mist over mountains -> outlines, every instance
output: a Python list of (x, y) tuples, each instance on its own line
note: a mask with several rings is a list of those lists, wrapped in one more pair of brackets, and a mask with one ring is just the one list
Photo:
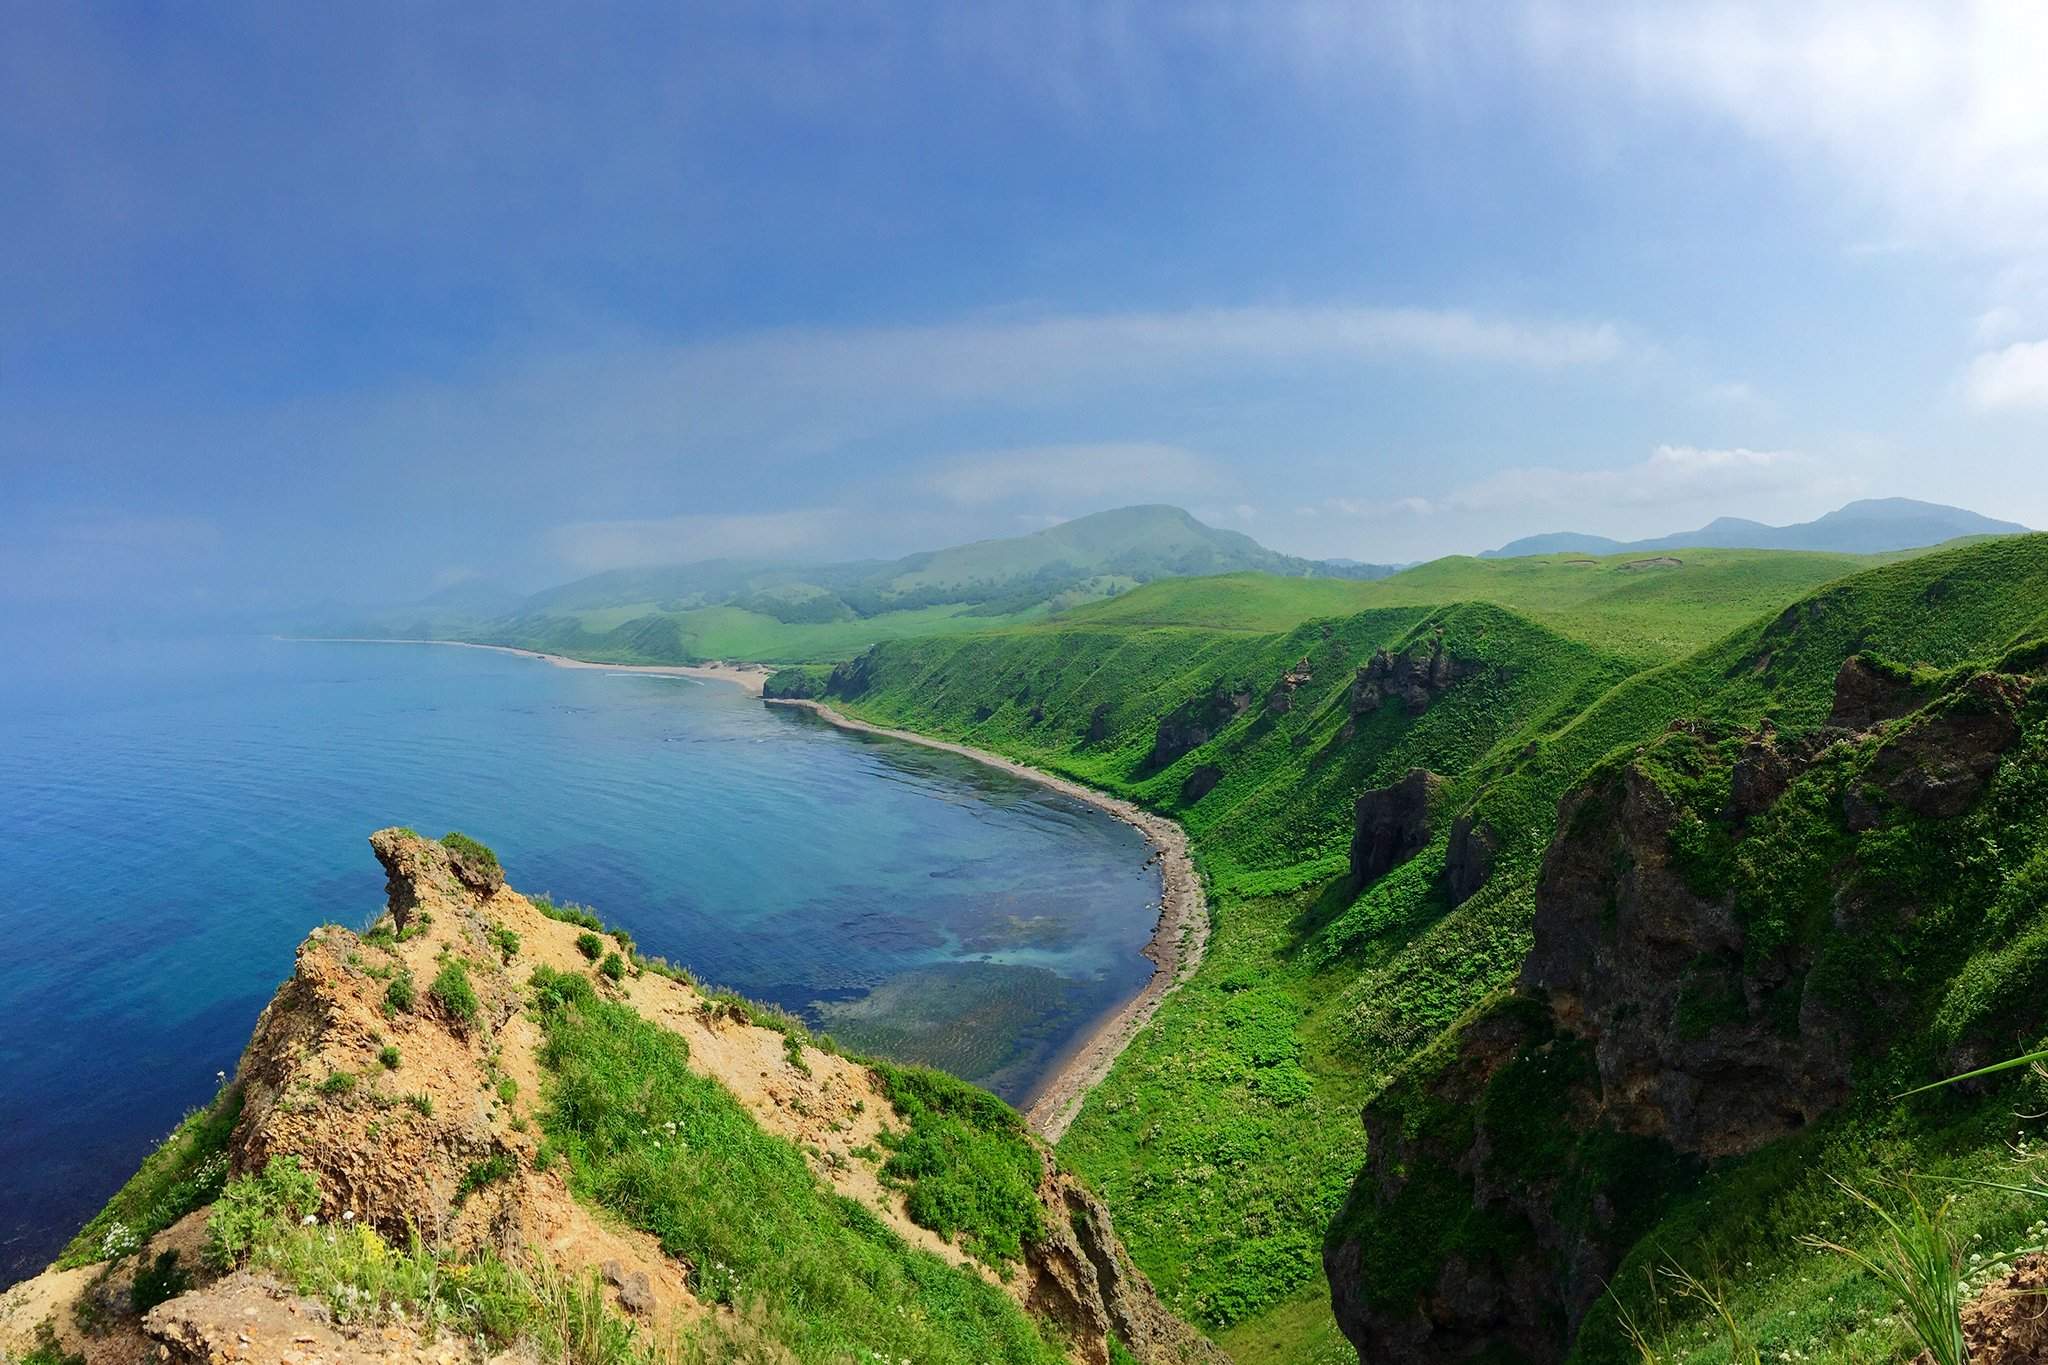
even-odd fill
[(1969, 536), (2021, 534), (2030, 528), (2012, 522), (1996, 520), (1962, 508), (1902, 498), (1862, 499), (1808, 522), (1776, 526), (1734, 516), (1721, 517), (1694, 531), (1630, 541), (1576, 532), (1552, 532), (1521, 538), (1481, 554), (1481, 558), (1506, 558), (1555, 553), (1610, 554), (1694, 548), (1783, 549), (1868, 554), (1923, 547)]

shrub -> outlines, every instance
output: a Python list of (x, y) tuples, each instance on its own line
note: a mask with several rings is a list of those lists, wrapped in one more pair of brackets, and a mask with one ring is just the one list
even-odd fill
[(492, 927), (489, 937), (491, 942), (499, 951), (502, 961), (508, 964), (519, 952), (521, 941), (518, 933), (501, 925)]
[(315, 1087), (323, 1095), (334, 1097), (346, 1096), (354, 1090), (357, 1080), (353, 1074), (342, 1071), (333, 1071)]
[(130, 1289), (130, 1301), (133, 1312), (140, 1315), (163, 1302), (185, 1292), (190, 1286), (190, 1276), (178, 1266), (179, 1254), (176, 1250), (164, 1250), (153, 1261), (138, 1265)]
[(612, 952), (605, 956), (598, 970), (601, 974), (614, 983), (621, 982), (625, 974), (625, 965), (620, 953)]
[(447, 849), (487, 868), (496, 869), (501, 866), (495, 852), (480, 842), (460, 832), (449, 832), (439, 842)]
[(379, 1062), (388, 1070), (397, 1070), (401, 1063), (401, 1052), (395, 1045), (386, 1044), (380, 1051), (378, 1055)]
[(431, 1117), (435, 1111), (431, 1097), (424, 1093), (414, 1093), (406, 1096), (406, 1103), (417, 1112), (425, 1117)]
[(546, 896), (534, 897), (531, 902), (545, 917), (561, 922), (569, 923), (594, 931), (601, 931), (605, 928), (600, 918), (587, 908), (570, 903), (558, 903)]
[(317, 1177), (302, 1168), (296, 1156), (273, 1155), (261, 1173), (227, 1182), (207, 1222), (207, 1256), (222, 1270), (235, 1268), (262, 1245), (275, 1240), (317, 1210), (321, 1196)]
[(478, 1019), (481, 1007), (464, 964), (456, 959), (443, 964), (428, 991), (450, 1019), (464, 1027), (472, 1026)]
[(595, 932), (584, 932), (577, 937), (576, 944), (578, 950), (588, 961), (597, 961), (604, 951), (602, 939)]
[(394, 1012), (409, 1012), (414, 1009), (417, 1002), (416, 986), (408, 970), (393, 978), (386, 988), (385, 999), (387, 1010)]

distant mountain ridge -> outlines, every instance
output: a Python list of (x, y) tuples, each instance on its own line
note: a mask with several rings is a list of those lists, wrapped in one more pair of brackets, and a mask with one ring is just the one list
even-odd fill
[(1787, 549), (1869, 554), (1925, 547), (1969, 536), (2024, 534), (2029, 528), (2016, 523), (1992, 519), (1966, 509), (1902, 498), (1862, 499), (1808, 522), (1777, 527), (1740, 517), (1721, 517), (1694, 531), (1630, 542), (1572, 531), (1530, 535), (1479, 555), (1482, 559), (1565, 553), (1600, 555), (1690, 548)]
[(893, 559), (816, 564), (731, 558), (603, 572), (524, 596), (481, 582), (462, 583), (410, 604), (377, 612), (325, 613), (298, 628), (336, 635), (466, 639), (625, 661), (674, 661), (735, 655), (779, 659), (789, 651), (862, 647), (872, 639), (951, 622), (957, 627), (1054, 611), (1114, 595), (1155, 579), (1253, 572), (1293, 577), (1368, 579), (1391, 575), (1393, 566), (1306, 559), (1274, 552), (1243, 533), (1209, 526), (1177, 506), (1141, 505), (1102, 511), (1022, 536), (977, 541)]

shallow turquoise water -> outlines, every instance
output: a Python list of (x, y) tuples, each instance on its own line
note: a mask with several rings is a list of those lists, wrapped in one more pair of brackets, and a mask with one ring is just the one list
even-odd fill
[(364, 839), (381, 825), (466, 831), (496, 848), (517, 888), (585, 903), (705, 979), (803, 1012), (859, 1046), (949, 1065), (1018, 1100), (1085, 1025), (1142, 985), (1159, 884), (1137, 832), (1081, 804), (945, 752), (837, 731), (805, 713), (764, 705), (726, 684), (558, 668), (512, 656), (453, 648), (234, 641), (120, 651), (0, 679), (0, 1166), (0, 1284), (43, 1263), (235, 1058), (306, 930), (326, 920), (360, 927), (382, 908), (382, 875)]

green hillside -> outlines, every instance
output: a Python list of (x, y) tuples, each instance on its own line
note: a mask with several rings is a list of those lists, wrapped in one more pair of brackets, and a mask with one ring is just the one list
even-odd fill
[(878, 641), (980, 629), (1034, 620), (1129, 591), (1142, 583), (1184, 576), (1253, 573), (1310, 581), (1366, 579), (1392, 572), (1384, 567), (1308, 560), (1273, 552), (1240, 533), (1210, 527), (1175, 506), (1148, 505), (1101, 511), (1024, 536), (985, 540), (885, 561), (809, 564), (725, 559), (608, 571), (517, 599), (498, 589), (466, 585), (408, 605), (371, 613), (323, 611), (288, 625), (297, 631), (330, 635), (462, 640), (557, 652), (605, 662), (678, 663), (720, 658), (788, 662), (846, 657)]
[[(1681, 720), (1809, 732), (1826, 718), (1841, 661), (1860, 650), (1931, 671), (1989, 657), (2048, 623), (2048, 537), (1988, 541), (1876, 567), (1849, 557), (1734, 551), (1685, 553), (1681, 564), (1628, 567), (1628, 560), (1443, 561), (1372, 584), (1275, 584), (1255, 578), (1161, 583), (1037, 626), (885, 644), (833, 675), (833, 703), (874, 720), (964, 739), (1135, 797), (1184, 821), (1212, 891), (1216, 930), (1206, 964), (1131, 1047), (1062, 1142), (1062, 1152), (1106, 1197), (1134, 1253), (1178, 1309), (1227, 1331), (1226, 1343), (1276, 1359), (1349, 1351), (1320, 1312), (1322, 1237), (1366, 1155), (1358, 1108), (1442, 1056), (1458, 1024), (1513, 983), (1531, 947), (1539, 867), (1562, 801), (1614, 750), (1651, 743)], [(1414, 767), (1441, 774), (1428, 846), (1358, 891), (1344, 873), (1353, 797)], [(1450, 681), (1417, 711), (1393, 704), (1354, 714), (1356, 670), (1382, 648), (1393, 658), (1443, 656)], [(1454, 906), (1444, 878), (1453, 813), (1466, 812), (1495, 842), (1491, 876)], [(1714, 1224), (1717, 1263), (1738, 1249), (1763, 1265), (1774, 1220), (1743, 1232)], [(1815, 1124), (1803, 1162), (1855, 1147), (1849, 1118)], [(1762, 1323), (1803, 1301), (1789, 1283), (1736, 1296)], [(1749, 1199), (1766, 1201), (1787, 1168), (1768, 1149), (1747, 1161)], [(1701, 1229), (1697, 1204), (1657, 1214), (1669, 1230)], [(2003, 1206), (1982, 1213), (1986, 1229), (2002, 1228)]]
[(1131, 626), (1178, 625), (1279, 632), (1309, 620), (1383, 606), (1428, 606), (1454, 602), (1487, 602), (1506, 607), (1623, 657), (1644, 662), (1659, 661), (1702, 647), (1748, 621), (1824, 583), (1900, 557), (1780, 551), (1704, 549), (1657, 555), (1558, 555), (1505, 559), (1447, 556), (1374, 581), (1285, 580), (1254, 575), (1164, 581), (1064, 614), (1072, 624)]

